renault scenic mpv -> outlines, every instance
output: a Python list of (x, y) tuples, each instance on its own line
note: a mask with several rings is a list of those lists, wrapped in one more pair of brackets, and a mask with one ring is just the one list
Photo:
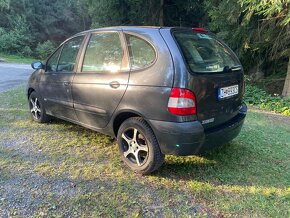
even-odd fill
[(247, 108), (242, 99), (244, 91), (243, 69), (237, 57), (230, 48), (211, 33), (199, 28), (139, 27), (111, 27), (92, 30), (77, 34), (62, 43), (58, 48), (44, 63), (35, 62), (31, 65), (36, 71), (30, 76), (27, 92), (30, 110), (33, 119), (39, 123), (47, 122), (51, 116), (66, 120), (117, 138), (121, 158), (134, 171), (143, 174), (147, 174), (162, 166), (165, 154), (182, 155), (189, 155), (198, 154), (210, 148), (227, 143), (239, 134), (246, 116)]

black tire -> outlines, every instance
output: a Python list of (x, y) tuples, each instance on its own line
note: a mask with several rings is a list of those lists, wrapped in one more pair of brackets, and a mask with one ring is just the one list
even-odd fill
[(39, 123), (45, 123), (49, 121), (50, 119), (50, 118), (46, 113), (45, 109), (43, 105), (41, 97), (34, 91), (30, 94), (29, 99), (29, 108), (31, 116), (33, 120)]
[(117, 139), (119, 147), (119, 151), (122, 159), (125, 163), (128, 166), (135, 172), (143, 175), (148, 174), (156, 170), (163, 164), (164, 160), (164, 154), (161, 153), (157, 140), (152, 130), (146, 121), (140, 117), (133, 117), (124, 121), (120, 127), (118, 131)]

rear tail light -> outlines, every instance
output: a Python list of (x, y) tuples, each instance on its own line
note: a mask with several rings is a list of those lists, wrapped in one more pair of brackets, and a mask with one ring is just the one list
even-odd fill
[(192, 115), (196, 114), (196, 98), (193, 92), (189, 90), (180, 88), (172, 88), (170, 96), (168, 103), (168, 111), (173, 114), (176, 115), (184, 116), (188, 115)]

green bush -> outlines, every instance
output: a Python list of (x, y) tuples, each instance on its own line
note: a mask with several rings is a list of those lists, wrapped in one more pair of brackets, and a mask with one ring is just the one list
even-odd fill
[(13, 28), (9, 31), (5, 30), (5, 29), (0, 27), (0, 51), (3, 52), (13, 54), (23, 54), (30, 55), (26, 53), (30, 53), (31, 49), (30, 48), (33, 44), (34, 39), (33, 38), (31, 34), (31, 29), (30, 31), (29, 26), (25, 19), (24, 19), (20, 16), (16, 17), (12, 24)]
[(33, 52), (29, 46), (26, 46), (22, 49), (21, 54), (22, 55), (25, 57), (31, 57), (31, 56)]
[(246, 90), (244, 98), (245, 102), (249, 104), (250, 105), (254, 105), (259, 107), (259, 108), (278, 113), (285, 115), (290, 116), (290, 99), (279, 97), (281, 96), (272, 96), (266, 93), (267, 92), (261, 89), (256, 86), (249, 84), (246, 85)]
[(45, 41), (44, 43), (38, 43), (38, 44), (35, 50), (35, 56), (41, 59), (46, 59), (55, 49), (55, 44), (53, 42), (49, 41)]

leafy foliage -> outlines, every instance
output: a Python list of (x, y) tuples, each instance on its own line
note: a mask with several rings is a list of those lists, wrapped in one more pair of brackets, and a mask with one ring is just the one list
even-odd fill
[(290, 99), (284, 98), (279, 97), (281, 96), (272, 96), (268, 94), (263, 90), (254, 85), (247, 84), (246, 86), (246, 90), (244, 98), (245, 102), (246, 102), (251, 105), (257, 106), (262, 109), (268, 110), (273, 112), (280, 113), (284, 115), (290, 116)]
[[(49, 40), (59, 43), (73, 34), (89, 28), (90, 26), (90, 22), (87, 13), (87, 6), (84, 1), (76, 0), (65, 0), (61, 1), (53, 0), (25, 0), (21, 1), (15, 0), (9, 0), (8, 3), (9, 3), (8, 7), (3, 7), (0, 11), (0, 27), (10, 30), (13, 29), (15, 20), (19, 16), (29, 24), (30, 35), (38, 41), (36, 42), (43, 42)], [(36, 48), (37, 43), (35, 45), (32, 49)]]
[(41, 59), (45, 59), (46, 58), (54, 51), (56, 47), (54, 43), (53, 42), (48, 40), (43, 43), (38, 43), (38, 44), (35, 50), (35, 56)]
[(27, 47), (31, 46), (34, 40), (33, 36), (31, 34), (30, 30), (29, 25), (25, 19), (26, 18), (24, 18), (20, 16), (16, 16), (12, 23), (12, 29), (7, 31), (6, 29), (0, 27), (0, 50), (9, 53), (16, 53), (29, 55), (28, 49)]

